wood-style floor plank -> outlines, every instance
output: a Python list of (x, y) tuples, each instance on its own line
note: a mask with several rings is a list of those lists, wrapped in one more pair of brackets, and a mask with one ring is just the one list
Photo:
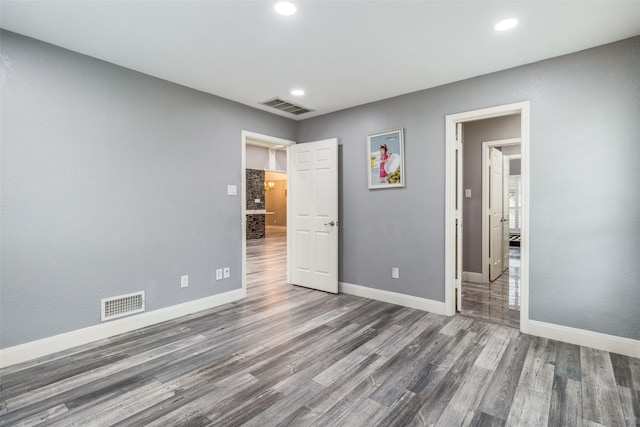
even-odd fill
[(573, 379), (567, 377), (556, 375), (554, 380), (550, 405), (548, 424), (554, 426), (559, 426), (580, 425), (582, 421), (582, 408), (581, 383)]
[(581, 366), (591, 368), (582, 370), (582, 403), (583, 419), (605, 425), (625, 425), (620, 396), (617, 387), (613, 369), (610, 357), (608, 353), (603, 351), (585, 347), (581, 349)]
[[(640, 410), (640, 360), (619, 355), (520, 334), (517, 329), (463, 316), (449, 317), (343, 294), (332, 295), (286, 284), (286, 241), (281, 232), (274, 237), (247, 242), (247, 295), (246, 299), (2, 369), (0, 373), (0, 426), (108, 426), (382, 426), (465, 425), (482, 426), (531, 425), (638, 426)], [(513, 296), (499, 292), (495, 295), (504, 302)]]
[(507, 425), (522, 425), (526, 424), (541, 425), (547, 425), (551, 398), (548, 390), (552, 388), (554, 378), (556, 351), (556, 342), (547, 339), (534, 338), (529, 348), (522, 370), (519, 382), (507, 420)]

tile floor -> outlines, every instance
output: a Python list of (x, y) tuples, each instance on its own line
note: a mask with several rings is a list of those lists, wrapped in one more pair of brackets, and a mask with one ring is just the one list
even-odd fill
[(520, 247), (510, 247), (509, 254), (509, 269), (493, 282), (485, 283), (462, 282), (462, 307), (461, 314), (480, 319), (487, 320), (508, 326), (519, 328), (520, 310), (521, 272)]

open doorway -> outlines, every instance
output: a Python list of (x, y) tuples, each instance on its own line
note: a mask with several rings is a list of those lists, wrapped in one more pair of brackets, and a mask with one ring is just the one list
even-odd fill
[(260, 134), (242, 131), (242, 185), (241, 198), (243, 219), (242, 224), (242, 285), (245, 293), (253, 289), (256, 294), (269, 293), (282, 286), (288, 281), (287, 261), (288, 257), (287, 231), (288, 203), (288, 170), (288, 149), (295, 142)]
[(464, 123), (462, 135), (464, 196), (462, 200), (463, 217), (461, 302), (459, 310), (461, 314), (517, 328), (520, 322), (521, 266), (520, 248), (511, 236), (520, 238), (520, 230), (511, 225), (510, 214), (513, 210), (514, 223), (521, 224), (517, 217), (522, 210), (510, 209), (510, 202), (516, 201), (510, 193), (510, 182), (520, 177), (521, 119), (520, 114), (499, 117)]
[[(494, 287), (501, 285), (500, 294), (506, 304), (500, 308), (509, 310), (508, 304), (514, 305), (519, 298), (520, 309), (513, 323), (519, 323), (521, 332), (527, 332), (528, 326), (528, 198), (529, 101), (446, 116), (446, 156), (447, 184), (446, 188), (445, 277), (445, 301), (447, 314), (452, 315), (463, 311), (464, 296), (463, 291), (463, 283), (491, 283), (488, 277), (490, 272), (487, 253), (489, 246), (485, 246), (483, 237), (475, 239), (475, 243), (465, 242), (464, 233), (476, 233), (476, 237), (486, 235), (490, 239), (491, 231), (488, 226), (497, 224), (482, 210), (483, 190), (480, 177), (472, 180), (473, 186), (463, 178), (466, 158), (463, 158), (465, 131), (475, 125), (489, 125), (488, 119), (514, 120), (520, 138), (511, 138), (515, 135), (503, 135), (489, 138), (484, 137), (482, 142), (503, 138), (510, 138), (509, 144), (504, 143), (500, 149), (501, 164), (505, 163), (502, 147), (519, 143), (521, 196), (519, 208), (520, 231), (519, 240), (519, 260), (515, 251), (510, 251), (509, 247), (508, 208), (505, 215), (501, 213), (499, 221), (506, 226), (499, 228), (502, 236), (506, 229), (507, 242), (506, 249), (502, 249), (499, 256), (493, 257), (497, 264), (493, 273)], [(508, 290), (512, 259), (514, 266), (513, 273), (519, 272), (519, 296)], [(497, 201), (499, 195), (502, 210), (503, 200), (509, 198), (508, 188), (501, 184), (499, 193), (497, 188), (493, 190)], [(483, 213), (473, 218), (463, 216), (464, 207), (475, 206)], [(478, 162), (473, 161), (478, 170), (482, 170), (480, 161), (482, 150), (482, 144), (477, 147)], [(494, 227), (495, 235), (498, 236), (498, 227)], [(515, 153), (507, 153), (510, 165), (510, 157)], [(488, 186), (485, 190), (485, 196), (490, 192)], [(498, 248), (495, 241), (492, 248)], [(506, 241), (500, 237), (500, 242)], [(475, 200), (469, 200), (475, 196)]]
[[(303, 144), (251, 132), (242, 131), (241, 213), (242, 217), (242, 285), (246, 297), (250, 278), (263, 285), (267, 277), (258, 273), (272, 268), (260, 256), (267, 253), (277, 258), (275, 269), (283, 277), (274, 278), (274, 283), (290, 284), (332, 293), (338, 293), (338, 144), (338, 138), (307, 142)], [(286, 238), (279, 234), (286, 249), (276, 253), (264, 249), (269, 240), (253, 243), (256, 239), (248, 239), (247, 235), (253, 231), (251, 221), (259, 222), (258, 227), (266, 225), (264, 217), (271, 214), (263, 203), (265, 187), (277, 187), (276, 183), (265, 182), (266, 172), (287, 173), (285, 196), (286, 200)], [(248, 147), (266, 147), (270, 157), (267, 169), (251, 174), (247, 174)], [(280, 148), (286, 150), (286, 170), (272, 170), (278, 161), (277, 152)], [(249, 264), (248, 249), (257, 245), (261, 249)], [(253, 196), (248, 187), (254, 187), (258, 190)], [(263, 236), (267, 238), (265, 227)]]

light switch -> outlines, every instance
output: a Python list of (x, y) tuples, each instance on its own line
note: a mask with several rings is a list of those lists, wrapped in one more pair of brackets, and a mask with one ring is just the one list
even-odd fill
[(471, 198), (471, 189), (465, 189), (465, 198)]

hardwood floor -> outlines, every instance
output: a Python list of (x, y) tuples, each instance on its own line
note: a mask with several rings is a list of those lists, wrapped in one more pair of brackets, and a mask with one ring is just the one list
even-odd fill
[(159, 426), (371, 426), (466, 425), (499, 426), (546, 425), (633, 426), (640, 422), (640, 360), (596, 350), (520, 334), (516, 329), (460, 316), (451, 318), (344, 294), (331, 295), (285, 284), (285, 244), (283, 236), (248, 242), (248, 295), (247, 299), (1, 370), (0, 425)]
[(519, 329), (520, 319), (520, 247), (511, 247), (509, 251), (509, 268), (493, 282), (487, 283), (462, 282), (462, 302), (461, 313), (467, 316), (494, 322)]

